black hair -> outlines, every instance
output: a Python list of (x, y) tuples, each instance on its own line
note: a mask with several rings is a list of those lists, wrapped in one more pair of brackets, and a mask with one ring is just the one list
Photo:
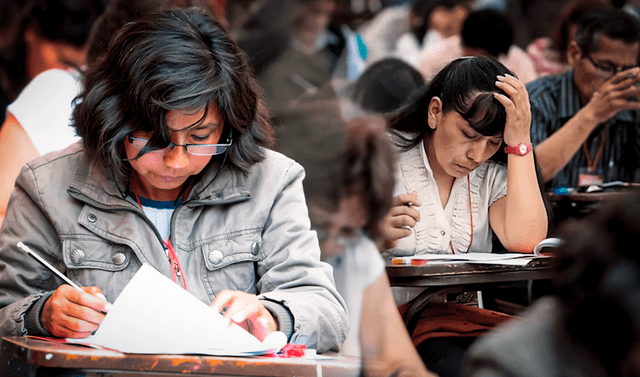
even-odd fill
[(640, 341), (640, 255), (636, 247), (640, 234), (640, 191), (636, 189), (628, 193), (622, 194), (615, 200), (606, 201), (600, 205), (599, 209), (586, 218), (565, 223), (560, 233), (565, 242), (554, 254), (553, 282), (562, 305), (561, 318), (566, 325), (569, 336), (573, 341), (586, 347), (601, 363), (611, 376), (621, 376), (621, 365), (632, 347)]
[(475, 48), (480, 48), (486, 50), (491, 56), (498, 57), (503, 54), (507, 54), (513, 42), (514, 36), (514, 31), (512, 23), (504, 13), (493, 9), (485, 9), (473, 12), (466, 18), (463, 24), (461, 34), (461, 39), (464, 46)]
[(187, 8), (187, 7), (198, 6), (204, 8), (201, 1), (195, 0), (111, 0), (103, 13), (95, 22), (90, 35), (87, 56), (87, 63), (90, 64), (94, 62), (106, 52), (110, 41), (119, 29), (128, 23), (134, 21), (156, 12), (174, 7)]
[(355, 83), (352, 95), (352, 99), (364, 109), (372, 112), (385, 114), (396, 110), (404, 104), (425, 85), (425, 81), (420, 72), (402, 60), (395, 58), (385, 58), (374, 63), (365, 70)]
[(574, 0), (566, 4), (562, 10), (558, 21), (553, 27), (550, 34), (551, 44), (551, 48), (558, 53), (558, 60), (563, 63), (567, 63), (567, 48), (573, 37), (570, 31), (571, 26), (578, 25), (591, 14), (611, 6), (607, 0)]
[[(495, 85), (498, 75), (516, 75), (494, 58), (486, 56), (476, 56), (456, 59), (443, 68), (423, 89), (412, 102), (403, 107), (390, 120), (390, 125), (395, 135), (398, 146), (406, 150), (413, 148), (425, 139), (433, 130), (427, 125), (429, 104), (434, 97), (438, 97), (442, 102), (443, 115), (453, 111), (458, 112), (476, 131), (485, 136), (494, 136), (503, 133), (506, 121), (506, 111), (503, 106), (492, 94), (497, 93), (508, 95)], [(505, 142), (490, 159), (500, 162), (506, 163)]]
[(130, 167), (124, 154), (124, 140), (135, 131), (150, 132), (149, 149), (159, 149), (171, 144), (171, 135), (166, 122), (166, 114), (172, 110), (205, 110), (214, 104), (220, 112), (227, 130), (233, 129), (233, 142), (226, 152), (230, 164), (246, 174), (251, 166), (264, 158), (264, 151), (260, 146), (268, 147), (272, 145), (274, 132), (267, 120), (267, 114), (256, 82), (246, 62), (244, 55), (228, 37), (222, 26), (200, 9), (196, 8), (183, 9), (173, 8), (129, 24), (119, 31), (110, 44), (106, 56), (88, 69), (83, 78), (84, 89), (76, 99), (73, 121), (77, 134), (82, 138), (88, 156), (103, 167), (119, 185), (127, 186)]
[(15, 99), (20, 92), (30, 80), (27, 69), (28, 65), (27, 57), (28, 47), (25, 38), (26, 31), (31, 28), (42, 37), (53, 42), (63, 43), (80, 48), (86, 45), (93, 24), (104, 10), (104, 3), (100, 0), (25, 0), (18, 2), (18, 6), (8, 7), (15, 13), (11, 16), (14, 29), (10, 41), (5, 41), (0, 52), (0, 72), (3, 88), (10, 98)]
[(631, 44), (640, 43), (640, 20), (636, 17), (623, 10), (611, 8), (613, 9), (601, 9), (597, 12), (593, 13), (588, 17), (578, 26), (574, 39), (578, 45), (583, 56), (589, 54), (598, 50), (601, 37), (605, 36), (613, 39), (622, 41), (627, 44)]

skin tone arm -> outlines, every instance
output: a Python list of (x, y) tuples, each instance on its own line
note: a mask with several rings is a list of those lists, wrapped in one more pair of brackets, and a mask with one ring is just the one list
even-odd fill
[(636, 68), (620, 72), (605, 82), (584, 107), (562, 127), (537, 146), (535, 150), (539, 165), (545, 182), (550, 181), (558, 172), (562, 170), (571, 159), (578, 151), (591, 133), (601, 124), (612, 118), (621, 110), (640, 110), (640, 102), (628, 99), (639, 95), (635, 85), (640, 84), (640, 68)]
[(413, 207), (422, 205), (417, 197), (417, 192), (413, 192), (399, 195), (395, 198), (394, 205), (386, 216), (382, 221), (380, 226), (381, 238), (384, 239), (383, 249), (391, 249), (396, 247), (400, 239), (404, 238), (410, 235), (412, 229), (420, 219), (420, 213)]
[(44, 328), (56, 337), (67, 338), (86, 338), (99, 327), (109, 309), (111, 304), (105, 300), (100, 288), (96, 287), (83, 287), (84, 293), (79, 291), (67, 284), (59, 286), (43, 307), (41, 318), (41, 322)]
[(388, 376), (392, 375), (403, 376), (435, 376), (427, 371), (411, 340), (393, 299), (387, 275), (383, 273), (378, 279), (363, 291), (360, 330), (360, 342), (363, 360), (365, 358), (364, 369), (365, 375), (373, 375)]
[(25, 163), (39, 156), (38, 152), (29, 137), (15, 117), (9, 112), (7, 112), (7, 117), (0, 131), (0, 170), (3, 174), (3, 177), (0, 181), (0, 226), (4, 218), (8, 202), (14, 187), (15, 181)]
[[(489, 220), (492, 228), (506, 249), (515, 252), (532, 252), (534, 246), (546, 237), (548, 225), (547, 215), (537, 178), (533, 153), (522, 156), (508, 154), (508, 174), (507, 179), (508, 195), (496, 201), (489, 209)], [(530, 143), (531, 114), (528, 93), (524, 84), (516, 78), (508, 76), (499, 76), (496, 85), (507, 93), (509, 97), (495, 93), (495, 98), (502, 103), (506, 110), (507, 115), (504, 133), (504, 141), (509, 145), (516, 145), (520, 143)]]
[(265, 339), (267, 335), (278, 330), (278, 324), (275, 319), (271, 314), (262, 304), (256, 295), (246, 293), (240, 291), (222, 290), (215, 298), (210, 307), (219, 313), (225, 308), (227, 308), (223, 316), (229, 323), (232, 321), (245, 329), (261, 341)]

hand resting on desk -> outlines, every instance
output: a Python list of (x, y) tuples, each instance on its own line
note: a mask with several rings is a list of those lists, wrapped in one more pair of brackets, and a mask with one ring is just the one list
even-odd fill
[(79, 291), (67, 284), (63, 284), (56, 289), (52, 296), (48, 299), (44, 305), (41, 316), (41, 322), (46, 330), (56, 337), (69, 338), (86, 338), (97, 329), (105, 317), (106, 313), (111, 305), (104, 297), (100, 288), (94, 286), (90, 287), (83, 287), (84, 293)]
[(223, 316), (227, 321), (232, 321), (253, 335), (259, 340), (262, 341), (270, 334), (278, 330), (278, 325), (276, 321), (269, 311), (264, 307), (256, 295), (251, 294), (239, 291), (226, 290), (222, 290), (215, 298), (210, 306), (219, 314), (225, 307), (226, 310)]

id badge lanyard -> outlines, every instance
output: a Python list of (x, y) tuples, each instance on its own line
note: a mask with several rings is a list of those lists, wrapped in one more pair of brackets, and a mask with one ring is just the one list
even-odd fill
[[(171, 236), (166, 240), (161, 240), (163, 244), (167, 251), (168, 257), (171, 267), (172, 275), (172, 279), (174, 283), (178, 283), (178, 277), (181, 278), (184, 289), (187, 290), (187, 286), (184, 274), (174, 249), (171, 244)], [(143, 212), (145, 211), (136, 192), (134, 194), (137, 202)]]

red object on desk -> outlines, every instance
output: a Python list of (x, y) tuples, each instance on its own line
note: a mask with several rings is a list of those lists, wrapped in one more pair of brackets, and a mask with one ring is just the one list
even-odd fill
[(295, 344), (287, 343), (282, 349), (280, 356), (281, 357), (302, 357), (305, 355), (306, 345), (302, 344)]

